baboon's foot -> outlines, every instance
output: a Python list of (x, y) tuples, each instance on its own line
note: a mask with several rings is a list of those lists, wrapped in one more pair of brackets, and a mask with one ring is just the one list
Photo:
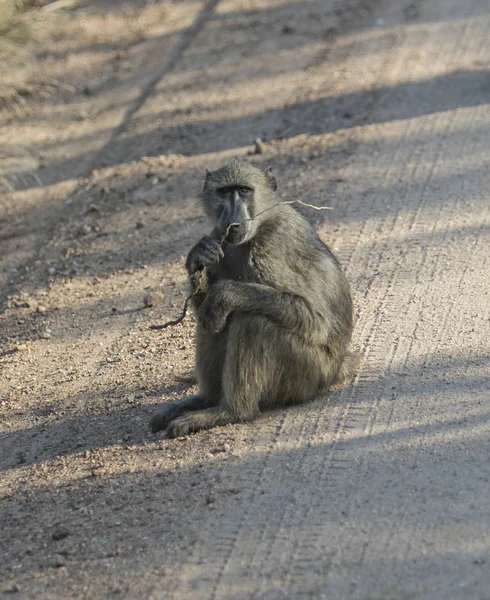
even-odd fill
[(225, 409), (216, 407), (191, 413), (187, 413), (175, 419), (167, 426), (166, 435), (170, 438), (181, 437), (200, 430), (242, 421), (249, 420), (239, 418), (229, 411)]
[(348, 381), (354, 378), (358, 371), (361, 364), (361, 356), (359, 352), (355, 351), (350, 351), (345, 357), (342, 364), (335, 382), (333, 385), (337, 387), (337, 386), (341, 386)]
[(150, 425), (150, 429), (153, 434), (161, 430), (166, 428), (170, 422), (178, 416), (178, 414), (174, 414), (172, 417), (173, 410), (170, 409), (170, 407), (166, 407), (166, 408), (157, 413), (151, 418)]
[(167, 438), (174, 438), (183, 437), (200, 429), (193, 419), (188, 418), (187, 416), (177, 418), (168, 424), (165, 433)]
[(198, 395), (194, 395), (183, 399), (183, 400), (166, 404), (159, 412), (154, 415), (150, 422), (150, 430), (154, 433), (166, 428), (173, 421), (188, 411), (195, 411), (207, 408), (211, 403), (204, 398)]

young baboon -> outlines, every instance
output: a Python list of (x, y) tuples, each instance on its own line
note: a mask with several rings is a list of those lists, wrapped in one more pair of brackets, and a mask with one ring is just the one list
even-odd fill
[(315, 397), (319, 392), (344, 381), (354, 374), (358, 359), (348, 348), (352, 331), (352, 303), (347, 281), (336, 258), (318, 237), (312, 226), (292, 206), (283, 204), (276, 193), (277, 183), (270, 170), (263, 171), (243, 161), (235, 160), (215, 171), (207, 171), (202, 196), (203, 208), (216, 226), (209, 236), (204, 236), (189, 252), (186, 265), (195, 294), (192, 301), (198, 316), (196, 344), (196, 373), (199, 390), (198, 394), (167, 405), (152, 418), (151, 427), (153, 433), (164, 428), (169, 437), (181, 436), (200, 429), (253, 419), (263, 409), (302, 403)]

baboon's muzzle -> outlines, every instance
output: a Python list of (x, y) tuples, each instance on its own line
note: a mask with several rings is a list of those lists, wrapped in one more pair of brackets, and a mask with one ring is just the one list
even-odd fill
[(246, 234), (246, 227), (243, 223), (235, 225), (229, 225), (227, 228), (228, 233), (225, 239), (227, 243), (233, 244), (237, 244), (241, 243), (244, 239)]

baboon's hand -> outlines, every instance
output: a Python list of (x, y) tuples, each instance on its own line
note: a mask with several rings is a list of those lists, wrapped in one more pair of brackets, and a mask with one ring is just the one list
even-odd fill
[(226, 295), (226, 287), (218, 283), (210, 287), (206, 296), (199, 309), (198, 315), (199, 323), (207, 330), (216, 333), (222, 332), (226, 324), (226, 319), (231, 311), (231, 307)]
[(218, 241), (209, 236), (204, 236), (190, 251), (187, 257), (186, 264), (186, 268), (190, 276), (206, 267), (218, 262), (224, 255), (223, 250)]

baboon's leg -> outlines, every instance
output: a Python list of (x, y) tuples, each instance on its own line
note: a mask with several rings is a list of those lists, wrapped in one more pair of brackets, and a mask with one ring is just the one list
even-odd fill
[(165, 430), (168, 437), (180, 437), (199, 430), (206, 429), (221, 425), (225, 425), (239, 420), (229, 411), (218, 406), (215, 406), (210, 408), (193, 412), (186, 413), (172, 421)]
[(199, 394), (214, 401), (213, 404), (218, 405), (220, 401), (222, 390), (222, 374), (225, 357), (227, 342), (227, 330), (217, 334), (206, 331), (198, 324), (196, 335), (196, 374), (199, 390)]
[(150, 422), (150, 428), (153, 433), (166, 428), (170, 422), (188, 411), (193, 411), (205, 409), (213, 405), (210, 401), (198, 394), (183, 399), (179, 401), (167, 403), (160, 411), (153, 416)]
[(167, 432), (170, 437), (181, 436), (191, 432), (220, 425), (251, 420), (260, 414), (259, 401), (268, 407), (302, 402), (315, 396), (321, 387), (324, 375), (319, 360), (318, 351), (309, 349), (298, 337), (284, 331), (266, 318), (237, 312), (231, 319), (227, 328), (226, 353), (223, 366), (221, 385), (222, 390), (220, 406), (185, 414), (168, 425)]
[(229, 327), (227, 350), (224, 364), (222, 381), (223, 393), (221, 406), (238, 420), (250, 420), (259, 414), (259, 400), (267, 390), (270, 370), (274, 365), (274, 352), (271, 353), (271, 335), (277, 336), (277, 327), (265, 318), (243, 313), (237, 313), (232, 317)]
[(162, 429), (166, 429), (171, 421), (175, 420), (186, 412), (199, 411), (218, 405), (221, 395), (221, 375), (223, 366), (225, 347), (225, 332), (219, 335), (208, 333), (198, 326), (196, 341), (196, 375), (199, 387), (199, 393), (176, 402), (170, 402), (152, 417), (150, 424), (151, 431), (154, 433)]
[[(199, 430), (241, 421), (250, 420), (259, 414), (258, 404), (263, 386), (264, 375), (267, 369), (262, 340), (263, 336), (261, 329), (264, 319), (250, 315), (236, 314), (231, 319), (229, 324), (222, 335), (225, 343), (223, 350), (224, 360), (220, 376), (221, 402), (219, 406), (186, 414), (174, 420), (167, 428), (168, 437), (178, 437)], [(205, 382), (209, 385), (212, 381), (213, 373), (211, 379)]]
[[(284, 329), (268, 318), (237, 312), (232, 319), (223, 374), (223, 398), (221, 406), (226, 408), (240, 420), (247, 420), (259, 414), (259, 408), (271, 408), (303, 403), (312, 399), (322, 390), (329, 388), (338, 378), (342, 359), (337, 358), (333, 351), (328, 352), (324, 347), (313, 345), (299, 336)], [(352, 361), (346, 359), (346, 371), (355, 365), (354, 356)]]

